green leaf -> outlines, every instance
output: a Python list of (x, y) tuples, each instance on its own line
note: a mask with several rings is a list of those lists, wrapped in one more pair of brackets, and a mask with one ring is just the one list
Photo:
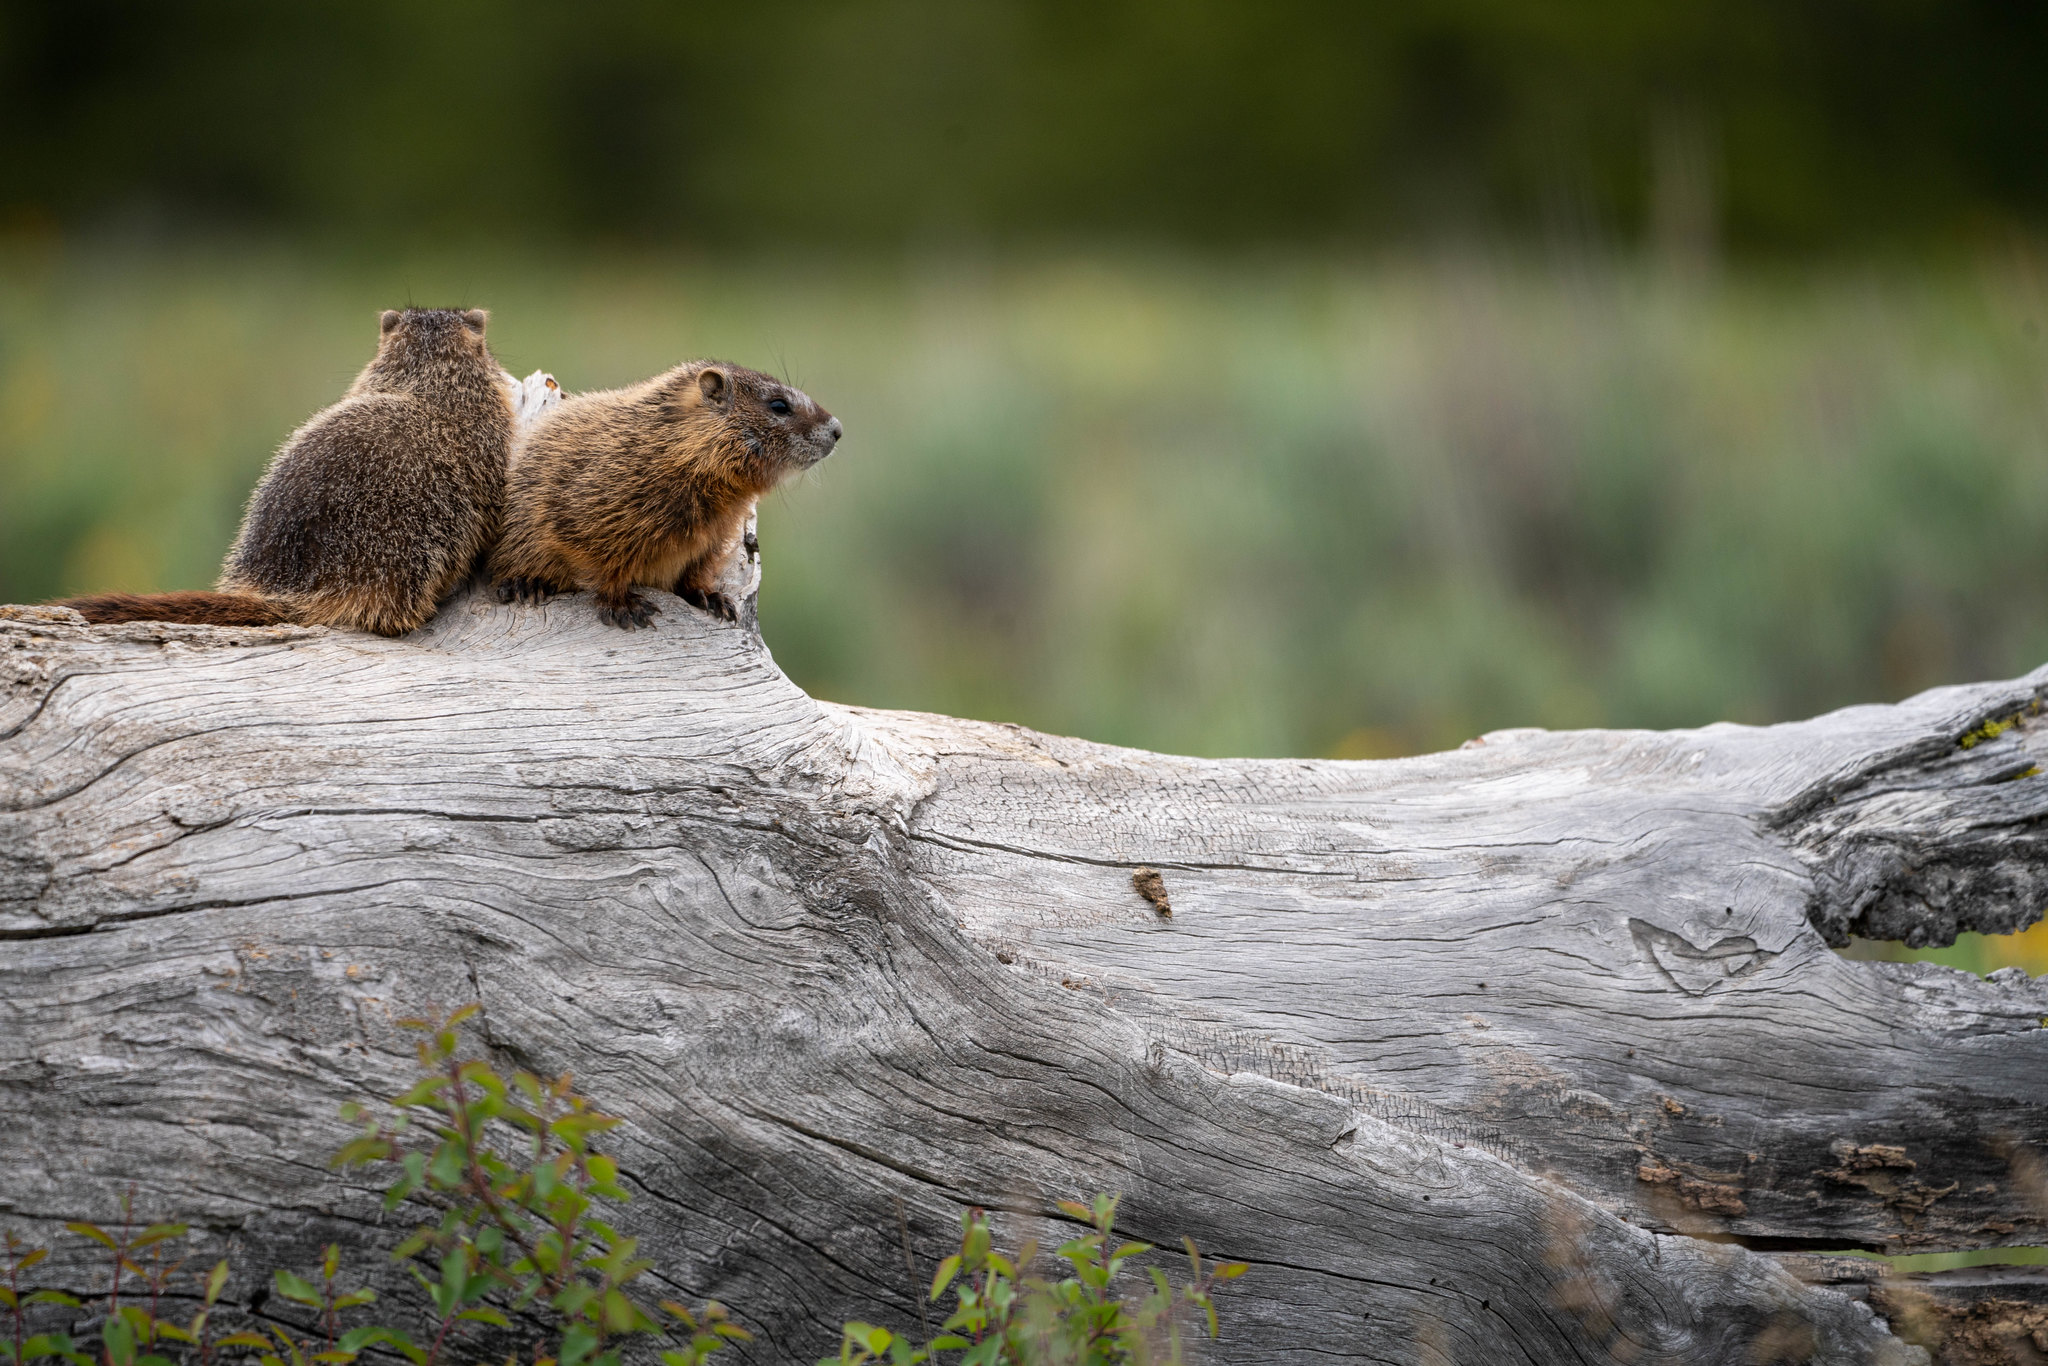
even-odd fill
[(40, 1290), (23, 1297), (23, 1303), (42, 1303), (55, 1304), (74, 1308), (82, 1307), (80, 1300), (63, 1292), (54, 1290)]
[(377, 1326), (363, 1326), (342, 1334), (337, 1343), (339, 1350), (357, 1355), (367, 1346), (374, 1343), (396, 1345), (396, 1339), (404, 1336), (386, 1328)]
[(66, 1223), (65, 1228), (75, 1234), (92, 1239), (111, 1249), (117, 1248), (116, 1240), (104, 1230), (95, 1225), (80, 1221)]
[(336, 1299), (334, 1306), (336, 1310), (353, 1308), (376, 1302), (376, 1292), (368, 1288), (361, 1288), (342, 1295)]
[(112, 1366), (133, 1366), (136, 1352), (133, 1327), (125, 1317), (115, 1316), (106, 1321), (101, 1328), (102, 1345)]
[(487, 1307), (477, 1307), (463, 1310), (456, 1316), (459, 1320), (481, 1322), (500, 1328), (510, 1328), (510, 1323), (506, 1316), (494, 1309)]
[(316, 1307), (322, 1306), (323, 1298), (319, 1290), (310, 1283), (289, 1271), (280, 1269), (273, 1274), (274, 1289), (284, 1298), (300, 1304)]
[(466, 1145), (452, 1139), (441, 1144), (437, 1149), (428, 1170), (428, 1174), (435, 1184), (444, 1189), (450, 1189), (460, 1185), (467, 1168), (468, 1152)]
[(394, 1152), (391, 1143), (383, 1137), (374, 1135), (357, 1138), (344, 1145), (330, 1160), (330, 1167), (343, 1168), (365, 1165), (371, 1162), (392, 1159)]
[(222, 1259), (212, 1269), (207, 1278), (204, 1303), (209, 1306), (217, 1302), (229, 1277), (229, 1263), (227, 1259)]
[(73, 1341), (66, 1333), (46, 1333), (28, 1337), (22, 1344), (22, 1361), (26, 1362), (46, 1357), (70, 1355), (73, 1350)]
[(272, 1345), (268, 1338), (253, 1332), (244, 1331), (228, 1335), (216, 1340), (215, 1347), (243, 1347), (267, 1349)]
[(31, 1269), (43, 1260), (49, 1255), (49, 1249), (45, 1247), (37, 1247), (28, 1252), (15, 1266), (17, 1272)]
[(893, 1336), (888, 1330), (858, 1321), (849, 1321), (843, 1327), (843, 1339), (871, 1354), (877, 1354), (886, 1349)]
[(487, 1060), (474, 1059), (462, 1063), (457, 1070), (457, 1075), (463, 1080), (477, 1085), (495, 1098), (501, 1098), (505, 1092), (505, 1082)]
[(358, 1354), (369, 1345), (380, 1344), (392, 1347), (418, 1366), (423, 1366), (429, 1355), (402, 1332), (382, 1327), (362, 1327), (343, 1334), (337, 1345), (341, 1350)]
[(169, 1239), (183, 1236), (188, 1230), (188, 1225), (183, 1223), (160, 1223), (147, 1226), (129, 1245), (131, 1250), (144, 1248)]
[(558, 1357), (561, 1366), (579, 1366), (596, 1348), (599, 1342), (598, 1334), (591, 1328), (578, 1322), (567, 1328), (563, 1334), (562, 1347)]
[(596, 1291), (581, 1282), (573, 1281), (555, 1295), (551, 1303), (556, 1310), (568, 1318), (580, 1317), (586, 1308), (596, 1297)]
[(961, 1259), (959, 1255), (955, 1254), (947, 1257), (940, 1263), (935, 1273), (928, 1298), (935, 1302), (960, 1269)]
[(441, 1261), (440, 1269), (443, 1284), (448, 1287), (455, 1296), (461, 1296), (468, 1284), (471, 1270), (468, 1249), (458, 1246), (448, 1252)]

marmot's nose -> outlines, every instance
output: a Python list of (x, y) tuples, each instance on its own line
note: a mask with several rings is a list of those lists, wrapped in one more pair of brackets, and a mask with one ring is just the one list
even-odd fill
[(825, 427), (826, 433), (835, 445), (843, 434), (843, 427), (838, 417), (832, 417)]

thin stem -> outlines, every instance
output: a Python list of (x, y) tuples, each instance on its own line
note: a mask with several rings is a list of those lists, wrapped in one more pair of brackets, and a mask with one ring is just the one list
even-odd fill
[(335, 1307), (334, 1277), (326, 1276), (323, 1285), (323, 1320), (326, 1330), (325, 1351), (334, 1351), (337, 1335), (337, 1326), (338, 1312)]
[(122, 1272), (129, 1248), (129, 1241), (132, 1225), (135, 1183), (132, 1182), (122, 1198), (123, 1220), (121, 1237), (114, 1251), (113, 1281), (110, 1293), (109, 1317), (118, 1313), (118, 1304)]
[(8, 1272), (10, 1289), (13, 1293), (14, 1343), (14, 1366), (24, 1366), (23, 1355), (25, 1348), (25, 1321), (20, 1298), (19, 1273), (22, 1258), (14, 1253), (14, 1239), (12, 1235), (8, 1237), (10, 1260)]
[(146, 1345), (153, 1346), (156, 1335), (156, 1323), (161, 1294), (169, 1274), (162, 1269), (163, 1244), (159, 1243), (153, 1249), (152, 1270), (148, 1277), (150, 1291), (149, 1310), (149, 1322), (146, 1332)]
[(445, 1340), (455, 1320), (455, 1312), (451, 1310), (442, 1320), (439, 1328), (428, 1353), (427, 1366), (436, 1366)]
[(536, 1248), (503, 1209), (477, 1156), (482, 1135), (480, 1126), (472, 1130), (467, 1111), (465, 1085), (460, 1076), (460, 1063), (451, 1059), (450, 1067), (453, 1101), (458, 1131), (462, 1134), (468, 1159), (466, 1177), (471, 1188), (499, 1228), (538, 1266)]

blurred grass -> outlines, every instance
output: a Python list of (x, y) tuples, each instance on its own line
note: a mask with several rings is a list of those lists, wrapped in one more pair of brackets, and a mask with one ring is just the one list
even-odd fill
[[(207, 585), (255, 477), (283, 435), (342, 390), (374, 347), (376, 310), (405, 301), (491, 306), (497, 354), (517, 372), (545, 365), (573, 389), (617, 384), (706, 353), (785, 373), (846, 419), (842, 452), (762, 508), (764, 629), (780, 663), (809, 691), (838, 700), (1000, 719), (1117, 743), (1192, 754), (1383, 756), (1451, 746), (1490, 727), (1762, 723), (2033, 668), (2048, 655), (2048, 391), (2044, 391), (2043, 276), (2031, 257), (1940, 271), (1705, 277), (1617, 263), (1461, 257), (1352, 263), (1280, 258), (948, 258), (888, 268), (817, 259), (565, 261), (522, 255), (337, 265), (260, 247), (139, 251), (21, 240), (0, 254), (0, 600)], [(1922, 954), (1981, 972), (2008, 961), (2048, 970), (2048, 930)]]
[(267, 455), (296, 423), (339, 393), (374, 346), (374, 311), (403, 300), (490, 305), (494, 346), (513, 369), (547, 366), (573, 389), (630, 381), (690, 355), (714, 354), (787, 374), (847, 419), (843, 452), (763, 508), (765, 629), (783, 667), (812, 691), (841, 700), (949, 711), (1182, 753), (1374, 756), (1449, 746), (1490, 727), (1764, 722), (2030, 668), (2048, 656), (2048, 471), (2041, 284), (2030, 258), (1944, 271), (1693, 277), (1615, 263), (1409, 258), (1362, 264), (1275, 258), (940, 259), (892, 269), (815, 260), (606, 260), (590, 266), (519, 255), (338, 266), (262, 249), (125, 251), (15, 242), (0, 263), (0, 599), (207, 584)]
[(402, 299), (490, 304), (499, 354), (516, 369), (546, 364), (574, 389), (631, 380), (689, 355), (715, 354), (788, 373), (848, 420), (843, 453), (763, 509), (768, 637), (791, 675), (827, 697), (1007, 719), (1111, 741), (1190, 753), (1376, 755), (1451, 745), (1490, 726), (1762, 722), (2028, 668), (2048, 657), (2048, 497), (2038, 287), (2027, 263), (1914, 277), (1742, 278), (1711, 285), (1613, 266), (1559, 270), (1471, 260), (1351, 266), (1278, 261), (952, 262), (888, 271), (800, 262), (562, 265), (522, 258), (315, 269), (287, 255), (45, 251), (10, 251), (0, 277), (0, 598), (207, 583), (267, 453), (304, 416), (339, 393), (371, 348), (374, 310)]

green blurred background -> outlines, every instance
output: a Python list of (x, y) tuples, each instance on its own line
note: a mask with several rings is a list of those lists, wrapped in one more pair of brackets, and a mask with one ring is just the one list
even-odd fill
[[(499, 357), (583, 388), (624, 382), (705, 353), (784, 373), (847, 420), (841, 453), (763, 507), (764, 630), (783, 667), (821, 697), (1002, 719), (1113, 742), (1202, 754), (1385, 756), (1449, 746), (1490, 727), (1769, 722), (2048, 662), (2048, 145), (2048, 9), (2004, 3), (1553, 3), (773, 3), (723, 10), (654, 3), (0, 3), (0, 114), (11, 137), (0, 193), (0, 600), (208, 584), (254, 478), (287, 431), (338, 394), (374, 347), (376, 310), (404, 302), (490, 306)], [(1948, 962), (2048, 967), (2048, 934), (1945, 950)]]

